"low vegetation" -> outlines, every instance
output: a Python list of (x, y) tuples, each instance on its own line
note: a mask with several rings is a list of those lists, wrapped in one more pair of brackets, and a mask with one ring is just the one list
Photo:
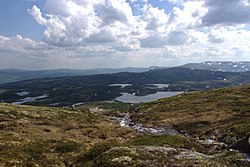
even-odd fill
[[(249, 141), (250, 133), (250, 95), (250, 86), (240, 86), (207, 91), (188, 93), (165, 99), (161, 99), (155, 102), (137, 105), (133, 105), (110, 101), (93, 103), (89, 103), (82, 106), (78, 106), (74, 109), (46, 107), (39, 107), (20, 105), (13, 105), (5, 103), (0, 103), (0, 166), (64, 166), (79, 167), (84, 166), (88, 167), (149, 166), (193, 166), (200, 167), (209, 166), (228, 167), (249, 166), (245, 153), (249, 153), (250, 149)], [(115, 118), (126, 113), (130, 113), (133, 122), (141, 123), (146, 126), (163, 127), (171, 127), (179, 131), (180, 135), (159, 135), (145, 134), (137, 132), (132, 128), (126, 127), (120, 127), (119, 123)]]
[(90, 149), (95, 144), (103, 141), (116, 140), (123, 140), (135, 136), (136, 134), (132, 129), (122, 128), (117, 124), (111, 122), (97, 115), (93, 114), (86, 109), (74, 111), (73, 110), (56, 108), (26, 106), (12, 105), (1, 102), (0, 107), (0, 166), (57, 166), (63, 164), (67, 166), (73, 162), (75, 157)]
[[(161, 99), (155, 102), (154, 102), (139, 106), (135, 109), (131, 116), (134, 121), (155, 126), (172, 127), (180, 131), (202, 139), (213, 139), (218, 141), (222, 141), (232, 146), (236, 141), (245, 137), (250, 133), (250, 95), (250, 86), (242, 86), (240, 87), (232, 87), (215, 90), (186, 93), (178, 96), (165, 99)], [(246, 151), (250, 153), (250, 150)]]

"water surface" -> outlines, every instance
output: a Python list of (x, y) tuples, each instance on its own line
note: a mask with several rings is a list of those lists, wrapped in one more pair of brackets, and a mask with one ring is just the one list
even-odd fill
[(48, 95), (40, 95), (42, 96), (32, 97), (27, 97), (23, 99), (18, 100), (20, 101), (14, 102), (11, 104), (23, 104), (29, 102), (34, 102), (39, 99), (42, 99), (48, 97)]
[(136, 96), (132, 94), (126, 93), (122, 93), (122, 96), (117, 97), (115, 100), (127, 103), (133, 103), (150, 102), (163, 98), (165, 98), (173, 96), (180, 94), (184, 93), (183, 92), (177, 91), (160, 91), (162, 92), (157, 92), (157, 93), (144, 96)]

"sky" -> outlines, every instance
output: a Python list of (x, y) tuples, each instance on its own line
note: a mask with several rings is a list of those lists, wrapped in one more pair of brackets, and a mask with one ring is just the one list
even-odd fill
[(250, 61), (250, 0), (1, 0), (0, 5), (0, 69), (24, 69), (33, 70), (67, 68), (74, 69), (109, 68), (132, 67), (167, 66), (177, 66), (181, 64), (208, 61)]

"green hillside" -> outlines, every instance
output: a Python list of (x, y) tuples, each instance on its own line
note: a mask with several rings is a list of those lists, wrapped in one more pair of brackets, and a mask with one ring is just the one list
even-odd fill
[[(241, 151), (250, 153), (250, 146), (247, 139), (250, 137), (250, 85), (237, 87), (232, 87), (215, 90), (196, 92), (184, 94), (166, 99), (163, 99), (137, 107), (132, 114), (132, 119), (137, 122), (157, 126), (170, 126), (180, 131), (188, 133), (195, 137), (203, 139), (214, 139), (218, 141), (222, 141)], [(241, 143), (237, 142), (242, 139)]]

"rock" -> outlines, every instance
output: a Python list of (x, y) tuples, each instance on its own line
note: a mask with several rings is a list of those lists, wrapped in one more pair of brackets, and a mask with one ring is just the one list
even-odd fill
[(112, 162), (116, 162), (120, 163), (124, 161), (128, 162), (132, 161), (132, 158), (128, 156), (121, 156), (123, 157), (115, 158), (112, 160), (110, 161)]
[(182, 152), (179, 152), (181, 153), (175, 156), (174, 157), (178, 159), (186, 159), (201, 160), (208, 160), (209, 158), (213, 158), (213, 156), (207, 155), (193, 151), (187, 150), (182, 150)]
[[(146, 166), (150, 167), (159, 166), (174, 166), (172, 167), (191, 166), (201, 167), (210, 166), (215, 166), (220, 167), (235, 166), (236, 163), (240, 164), (244, 163), (245, 164), (247, 163), (241, 161), (235, 162), (239, 160), (231, 157), (231, 156), (236, 154), (227, 154), (233, 162), (229, 162), (224, 161), (228, 157), (221, 157), (222, 154), (210, 155), (203, 154), (198, 152), (186, 149), (167, 147), (161, 146), (163, 147), (157, 146), (135, 146), (133, 147), (118, 147), (112, 148), (98, 156), (95, 160), (94, 164), (97, 166)], [(224, 163), (218, 162), (218, 157)], [(240, 157), (241, 160), (244, 157)]]
[(244, 159), (238, 159), (240, 160), (236, 160), (235, 164), (236, 162), (237, 166), (242, 167), (249, 167), (250, 166), (250, 162)]
[(177, 152), (177, 149), (170, 147), (164, 147), (150, 146), (146, 146), (142, 147), (141, 148), (139, 147), (137, 148), (145, 151), (155, 152), (156, 151), (161, 152), (165, 154), (177, 154), (178, 150)]
[(249, 140), (250, 136), (249, 134), (244, 137), (240, 139), (235, 142), (230, 146), (228, 147), (230, 148), (238, 150), (241, 152), (248, 153), (250, 153), (250, 147)]
[(9, 126), (9, 123), (5, 121), (6, 122), (0, 122), (0, 129), (3, 129)]

